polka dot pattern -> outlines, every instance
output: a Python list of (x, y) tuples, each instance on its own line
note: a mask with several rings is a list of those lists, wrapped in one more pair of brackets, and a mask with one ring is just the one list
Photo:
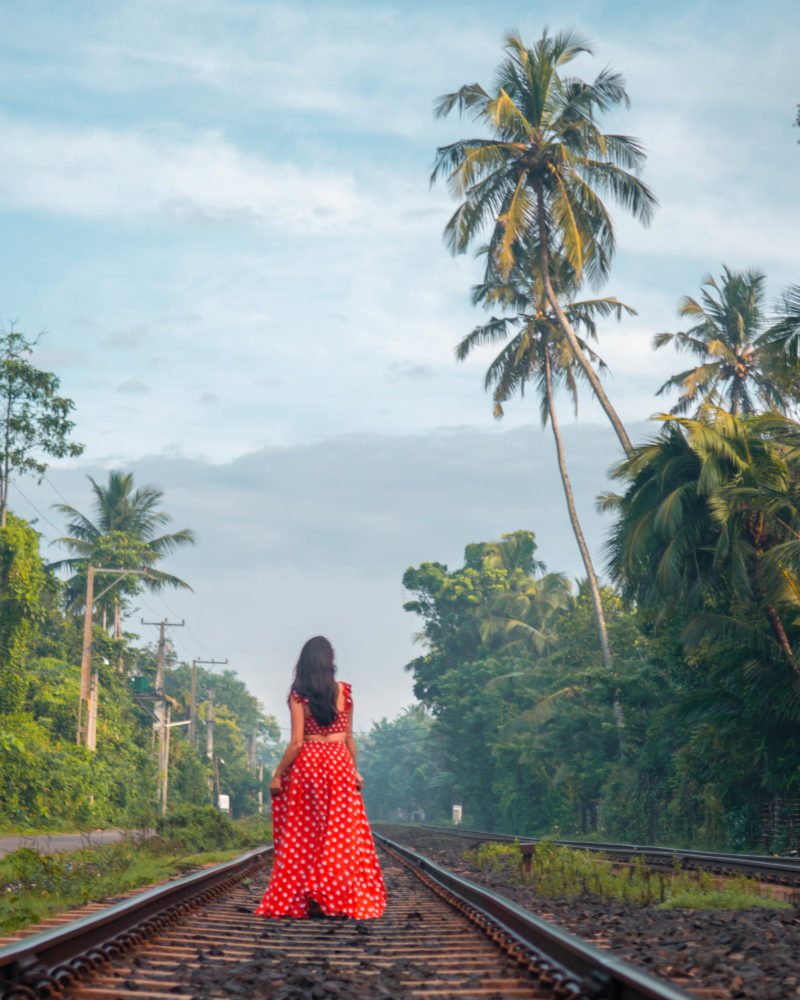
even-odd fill
[(354, 764), (345, 743), (306, 741), (290, 769), (282, 777), (281, 793), (272, 799), (274, 856), (272, 875), (264, 897), (255, 912), (266, 917), (309, 917), (309, 900), (315, 901), (324, 914), (362, 919), (380, 917), (386, 905), (386, 892), (361, 795), (356, 786)]

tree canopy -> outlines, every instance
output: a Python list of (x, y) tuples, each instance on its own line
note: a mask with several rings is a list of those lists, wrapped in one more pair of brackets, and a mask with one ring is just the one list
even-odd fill
[(12, 474), (36, 474), (40, 479), (48, 468), (43, 456), (56, 458), (77, 457), (83, 452), (83, 445), (70, 441), (69, 436), (75, 425), (69, 416), (74, 408), (72, 400), (57, 395), (61, 382), (54, 374), (37, 369), (29, 360), (36, 342), (31, 341), (13, 328), (7, 331), (0, 329), (0, 527), (5, 526), (8, 503), (8, 492)]

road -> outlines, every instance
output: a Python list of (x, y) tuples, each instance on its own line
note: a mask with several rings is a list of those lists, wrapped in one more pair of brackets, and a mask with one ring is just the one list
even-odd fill
[(116, 842), (124, 835), (125, 831), (117, 829), (89, 831), (85, 833), (67, 834), (58, 834), (20, 835), (0, 836), (0, 858), (22, 847), (29, 847), (44, 853), (52, 853), (74, 851), (81, 848)]

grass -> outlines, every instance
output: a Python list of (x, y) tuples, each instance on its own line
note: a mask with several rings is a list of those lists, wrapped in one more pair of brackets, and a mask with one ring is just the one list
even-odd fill
[[(40, 921), (55, 914), (95, 901), (105, 901), (146, 885), (157, 883), (204, 865), (221, 863), (239, 855), (247, 849), (271, 839), (271, 828), (261, 819), (252, 819), (234, 824), (226, 819), (222, 825), (215, 810), (191, 813), (192, 823), (165, 823), (159, 835), (147, 839), (127, 838), (113, 844), (85, 848), (69, 853), (45, 854), (30, 848), (22, 848), (0, 859), (0, 933), (4, 934)], [(198, 851), (198, 842), (212, 849)]]
[(762, 885), (743, 876), (730, 877), (724, 887), (720, 887), (709, 873), (682, 870), (677, 863), (670, 874), (649, 869), (643, 858), (635, 858), (631, 865), (619, 868), (606, 855), (557, 846), (549, 841), (539, 841), (530, 857), (531, 872), (524, 872), (519, 844), (488, 842), (464, 854), (481, 870), (503, 871), (514, 881), (532, 885), (537, 894), (546, 897), (576, 898), (582, 895), (590, 895), (603, 900), (613, 900), (666, 909), (680, 908), (701, 909), (736, 909), (755, 906), (777, 908), (791, 908), (789, 903), (761, 895)]

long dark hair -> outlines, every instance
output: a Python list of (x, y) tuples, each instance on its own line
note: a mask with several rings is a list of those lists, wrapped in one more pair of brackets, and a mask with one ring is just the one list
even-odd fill
[(338, 686), (334, 679), (335, 670), (334, 653), (330, 642), (324, 636), (315, 636), (307, 641), (303, 647), (296, 665), (291, 690), (301, 697), (308, 699), (309, 710), (318, 723), (323, 726), (331, 725), (337, 715)]

